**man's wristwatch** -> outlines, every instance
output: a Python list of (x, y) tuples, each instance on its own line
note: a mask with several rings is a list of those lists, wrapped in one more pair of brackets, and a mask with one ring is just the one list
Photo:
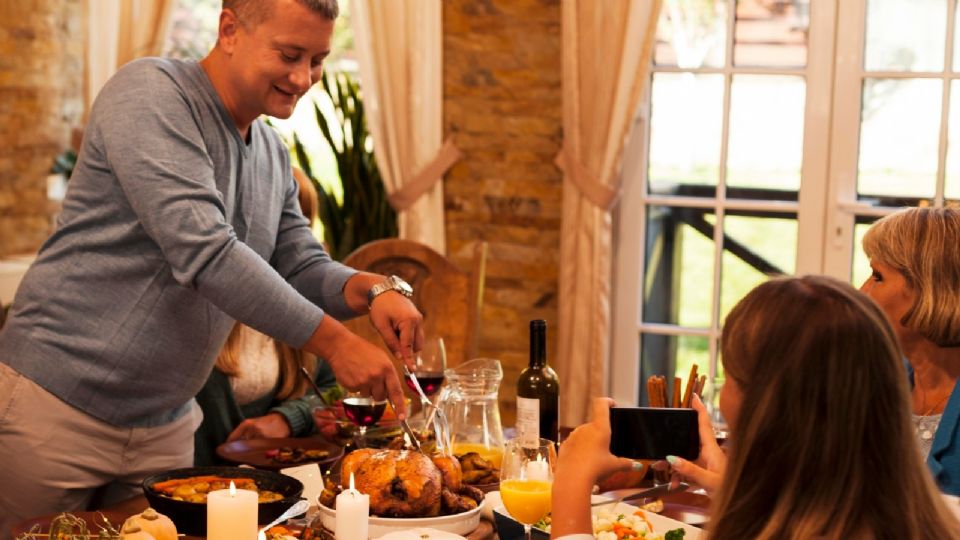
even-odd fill
[(372, 306), (374, 299), (381, 294), (390, 291), (395, 291), (407, 298), (412, 298), (413, 294), (413, 289), (406, 281), (395, 275), (391, 275), (384, 281), (373, 285), (368, 292), (367, 298), (368, 306)]

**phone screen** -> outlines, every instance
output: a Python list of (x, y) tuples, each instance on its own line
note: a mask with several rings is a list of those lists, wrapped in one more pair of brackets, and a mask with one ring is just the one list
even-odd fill
[(612, 432), (610, 450), (616, 456), (638, 459), (661, 460), (671, 455), (690, 460), (698, 458), (700, 447), (697, 412), (692, 409), (677, 408), (617, 407), (611, 409), (611, 428)]

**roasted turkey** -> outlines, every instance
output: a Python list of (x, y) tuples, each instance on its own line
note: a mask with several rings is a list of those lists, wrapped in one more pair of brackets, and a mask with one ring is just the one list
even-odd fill
[(476, 508), (484, 494), (477, 489), (462, 484), (462, 474), (459, 460), (455, 456), (437, 455), (430, 457), (414, 450), (393, 450), (359, 449), (344, 457), (341, 467), (341, 483), (349, 485), (350, 474), (354, 475), (355, 489), (370, 496), (370, 513), (382, 517), (432, 517), (437, 515), (458, 513)]

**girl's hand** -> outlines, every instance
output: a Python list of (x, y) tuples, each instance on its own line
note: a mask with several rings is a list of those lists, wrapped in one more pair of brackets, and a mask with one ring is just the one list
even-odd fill
[(615, 404), (610, 398), (595, 398), (593, 402), (592, 420), (576, 429), (561, 445), (553, 481), (551, 535), (555, 538), (570, 534), (592, 534), (590, 503), (592, 488), (598, 479), (618, 471), (629, 470), (643, 465), (626, 458), (615, 457), (609, 451), (611, 433), (609, 408)]
[(717, 491), (720, 486), (727, 462), (727, 456), (717, 443), (711, 421), (704, 405), (698, 396), (694, 394), (691, 404), (693, 409), (697, 411), (701, 447), (698, 459), (693, 462), (669, 455), (667, 459), (673, 470), (681, 479), (697, 484), (711, 494)]

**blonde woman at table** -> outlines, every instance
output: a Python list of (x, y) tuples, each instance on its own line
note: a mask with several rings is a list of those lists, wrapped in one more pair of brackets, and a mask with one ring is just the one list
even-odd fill
[(960, 494), (960, 397), (956, 382), (960, 374), (960, 208), (912, 208), (899, 211), (876, 222), (863, 238), (863, 248), (870, 261), (872, 273), (860, 289), (878, 303), (885, 313), (898, 337), (907, 362), (907, 371), (912, 390), (913, 434), (941, 491), (955, 496)]
[[(757, 287), (738, 303), (726, 319), (721, 342), (725, 379), (719, 405), (732, 430), (728, 457), (716, 445), (708, 415), (700, 400), (693, 401), (700, 418), (702, 449), (698, 464), (671, 458), (677, 471), (716, 490), (710, 512), (708, 540), (907, 539), (959, 539), (960, 529), (924, 468), (913, 434), (908, 385), (895, 334), (878, 306), (850, 286), (831, 278), (812, 276), (771, 280)], [(609, 400), (595, 401), (592, 421), (576, 430), (561, 447), (553, 491), (553, 538), (575, 539), (592, 538), (589, 502), (591, 487), (601, 476), (631, 467), (630, 461), (609, 454)]]

